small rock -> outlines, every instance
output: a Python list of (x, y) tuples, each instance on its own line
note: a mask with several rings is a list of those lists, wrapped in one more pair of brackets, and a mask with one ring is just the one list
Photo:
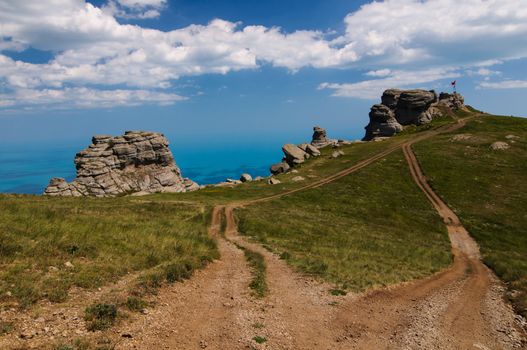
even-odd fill
[(490, 145), (490, 148), (493, 150), (505, 150), (510, 148), (510, 146), (508, 143), (500, 141), (496, 141)]
[(343, 152), (341, 151), (334, 151), (331, 156), (333, 158), (337, 158), (343, 155)]
[(129, 333), (123, 333), (120, 335), (124, 338), (133, 338), (133, 336)]
[(291, 179), (294, 182), (304, 181), (305, 179), (304, 177), (300, 176), (296, 176)]
[(509, 134), (510, 135), (506, 135), (505, 138), (509, 140), (517, 139), (521, 138), (515, 135)]
[(268, 184), (273, 185), (280, 184), (281, 182), (281, 181), (275, 178), (271, 177), (270, 179), (269, 177)]
[(243, 182), (249, 182), (253, 180), (251, 175), (246, 173), (243, 173), (240, 177), (240, 181)]
[(204, 340), (200, 340), (199, 344), (200, 348), (204, 349), (207, 348), (208, 345), (206, 341)]
[(298, 173), (298, 170), (294, 169), (289, 172), (291, 173), (296, 173), (294, 174)]
[(275, 164), (270, 167), (270, 172), (274, 175), (284, 173), (290, 170), (290, 167), (288, 163), (284, 162), (280, 162), (280, 163)]
[(64, 266), (67, 268), (74, 268), (74, 265), (69, 261), (68, 261), (64, 263)]
[(57, 267), (53, 266), (49, 266), (48, 269), (49, 272), (55, 272), (59, 270)]

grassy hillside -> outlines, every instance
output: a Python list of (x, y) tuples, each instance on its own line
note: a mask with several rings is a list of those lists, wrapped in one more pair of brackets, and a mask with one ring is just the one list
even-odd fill
[[(527, 316), (527, 131), (527, 119), (507, 117), (487, 116), (472, 121), (464, 128), (456, 133), (465, 136), (441, 135), (415, 145), (414, 149), (421, 164), (433, 187), (459, 215), (463, 223), (480, 245), (484, 261), (490, 267), (504, 280), (510, 284), (512, 298), (518, 311)], [(508, 142), (510, 146), (508, 150), (492, 151), (489, 146), (496, 141)]]
[(149, 283), (162, 281), (177, 272), (182, 277), (188, 277), (191, 271), (218, 256), (215, 244), (207, 235), (207, 214), (202, 207), (188, 204), (143, 202), (132, 198), (108, 199), (51, 198), (31, 196), (0, 196), (0, 305), (16, 305), (27, 306), (43, 298), (58, 302), (65, 300), (70, 287), (95, 288), (130, 273), (144, 271), (146, 275), (137, 277)]
[(305, 272), (323, 277), (337, 284), (343, 289), (358, 290), (400, 282), (424, 276), (448, 266), (451, 262), (450, 247), (445, 227), (425, 197), (413, 181), (401, 152), (397, 152), (378, 162), (328, 185), (290, 195), (274, 201), (248, 206), (238, 212), (240, 231), (244, 234), (253, 237), (282, 256), (290, 263)]

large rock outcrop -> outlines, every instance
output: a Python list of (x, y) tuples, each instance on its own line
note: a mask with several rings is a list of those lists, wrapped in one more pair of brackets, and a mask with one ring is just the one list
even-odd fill
[(313, 129), (314, 132), (312, 138), (311, 145), (312, 145), (317, 148), (322, 148), (335, 142), (335, 141), (330, 139), (327, 137), (327, 133), (325, 129), (318, 126), (315, 126)]
[(163, 134), (153, 132), (137, 131), (128, 131), (122, 136), (97, 135), (92, 138), (92, 144), (86, 149), (78, 153), (75, 158), (77, 176), (72, 182), (68, 183), (62, 178), (53, 178), (45, 190), (45, 195), (56, 196), (85, 196), (108, 197), (137, 193), (172, 192), (182, 192), (194, 190), (200, 187), (191, 180), (182, 178), (180, 170), (176, 165), (166, 139)]
[(373, 105), (369, 114), (370, 122), (365, 128), (366, 132), (364, 140), (371, 140), (377, 137), (387, 137), (392, 136), (403, 130), (403, 125), (419, 125), (428, 123), (442, 114), (440, 108), (445, 107), (455, 110), (464, 108), (464, 101), (462, 96), (457, 93), (452, 94), (442, 93), (438, 97), (434, 90), (429, 91), (417, 89), (412, 90), (386, 89), (381, 98), (381, 104), (377, 104)]

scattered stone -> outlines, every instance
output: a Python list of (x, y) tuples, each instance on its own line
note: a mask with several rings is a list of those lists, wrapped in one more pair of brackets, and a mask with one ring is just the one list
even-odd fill
[(121, 337), (126, 338), (133, 338), (133, 336), (129, 333), (123, 333), (122, 332)]
[(49, 266), (48, 269), (49, 272), (56, 272), (60, 270), (56, 267), (54, 266)]
[(305, 152), (300, 148), (297, 146), (293, 144), (285, 144), (282, 148), (282, 150), (285, 156), (285, 161), (291, 166), (292, 166), (303, 163), (305, 160), (309, 158), (309, 154)]
[(163, 134), (143, 131), (128, 131), (122, 136), (97, 135), (92, 138), (92, 144), (86, 149), (76, 154), (75, 161), (77, 176), (71, 183), (67, 183), (64, 178), (53, 178), (43, 194), (51, 196), (73, 196), (77, 197), (86, 196), (109, 197), (140, 192), (148, 193), (163, 192), (183, 192), (195, 190), (200, 187), (189, 179), (183, 179), (180, 170), (176, 165), (166, 139)]
[(254, 178), (254, 181), (260, 181), (264, 179), (262, 176), (258, 176)]
[(298, 147), (310, 155), (316, 157), (321, 155), (321, 154), (320, 150), (316, 147), (312, 145), (307, 143), (304, 143), (298, 146)]
[(280, 163), (275, 164), (270, 167), (270, 172), (274, 175), (284, 173), (290, 170), (290, 167), (288, 163), (284, 162), (280, 162)]
[(336, 150), (338, 151), (334, 151), (331, 156), (331, 158), (337, 158), (345, 154), (344, 153), (344, 152), (340, 150)]
[(253, 180), (250, 174), (245, 173), (241, 175), (240, 180), (242, 182), (251, 182)]
[(458, 93), (453, 93), (453, 94), (442, 92), (439, 96), (439, 104), (447, 107), (453, 110), (458, 110), (464, 108), (464, 99), (462, 95)]
[(268, 183), (269, 185), (273, 185), (280, 184), (281, 182), (281, 181), (273, 177), (272, 177), (268, 179)]
[(294, 169), (289, 172), (291, 173), (298, 173), (298, 170)]
[(64, 263), (64, 266), (67, 268), (74, 268), (74, 265), (69, 261), (68, 261)]
[(455, 142), (464, 141), (468, 140), (472, 138), (472, 135), (468, 134), (457, 134), (451, 138), (451, 141)]
[(295, 182), (304, 181), (305, 179), (304, 177), (300, 176), (296, 176), (292, 178), (291, 181)]
[(493, 150), (505, 150), (510, 148), (510, 146), (508, 143), (500, 141), (496, 141), (490, 145), (490, 148)]
[(510, 135), (506, 135), (505, 138), (509, 140), (520, 139), (520, 137), (515, 135), (509, 134)]

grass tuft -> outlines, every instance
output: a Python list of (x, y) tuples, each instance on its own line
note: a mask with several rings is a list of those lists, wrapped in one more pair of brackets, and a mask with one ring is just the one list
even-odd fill
[(87, 329), (90, 331), (105, 330), (113, 326), (117, 318), (118, 313), (118, 309), (116, 305), (111, 304), (99, 303), (86, 308), (85, 313), (85, 320), (87, 323)]

